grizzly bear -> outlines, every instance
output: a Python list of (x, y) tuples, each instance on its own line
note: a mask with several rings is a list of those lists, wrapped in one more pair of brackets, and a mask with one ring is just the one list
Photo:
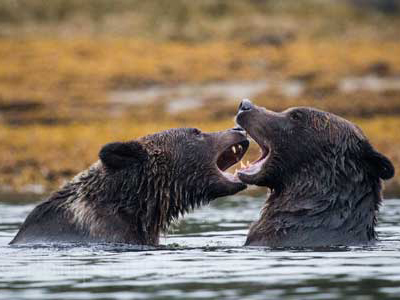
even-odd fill
[(99, 160), (88, 169), (82, 172), (40, 204), (28, 215), (20, 230), (10, 244), (54, 242), (101, 242), (124, 243), (143, 245), (158, 245), (160, 232), (165, 232), (172, 221), (194, 208), (207, 203), (216, 198), (234, 194), (246, 188), (245, 184), (225, 170), (242, 159), (248, 147), (249, 143), (244, 132), (236, 129), (213, 133), (203, 133), (197, 129), (189, 128), (179, 128), (165, 131), (127, 142), (118, 142), (105, 145), (99, 153)]
[(307, 107), (295, 107), (279, 113), (255, 106), (249, 100), (243, 100), (235, 120), (261, 148), (261, 157), (247, 167), (239, 170), (238, 176), (244, 183), (269, 187), (271, 192), (261, 212), (260, 219), (251, 225), (245, 244), (253, 246), (290, 247), (303, 247), (368, 244), (374, 242), (377, 236), (375, 229), (379, 207), (382, 200), (381, 191), (381, 179), (388, 179), (394, 176), (394, 167), (388, 159), (374, 149), (360, 129), (353, 123), (331, 113)]

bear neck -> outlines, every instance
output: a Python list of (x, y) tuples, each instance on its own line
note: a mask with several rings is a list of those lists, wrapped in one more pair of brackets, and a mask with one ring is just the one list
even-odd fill
[(333, 164), (329, 170), (326, 163), (317, 161), (312, 166), (301, 168), (299, 172), (285, 178), (285, 183), (272, 192), (263, 209), (260, 221), (255, 226), (278, 245), (303, 246), (347, 245), (365, 243), (375, 240), (376, 236), (375, 230), (376, 216), (381, 200), (381, 183), (379, 179), (373, 178), (368, 174), (356, 168), (354, 164), (349, 163)]
[(81, 173), (63, 188), (69, 196), (67, 200), (70, 204), (64, 205), (72, 212), (73, 220), (91, 236), (106, 237), (106, 241), (157, 245), (161, 232), (166, 232), (171, 222), (200, 204), (208, 201), (205, 191), (201, 189), (189, 190), (185, 187), (194, 179), (187, 175), (184, 179), (175, 178), (169, 169), (155, 168), (154, 165), (146, 164), (139, 166), (132, 173), (132, 169), (120, 170), (110, 176), (104, 169), (104, 167), (98, 162), (86, 171)]

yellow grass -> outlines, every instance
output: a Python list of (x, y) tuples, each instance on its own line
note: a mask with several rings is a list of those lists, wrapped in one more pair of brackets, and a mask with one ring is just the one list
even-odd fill
[[(296, 105), (312, 105), (350, 117), (362, 115), (366, 111), (375, 118), (369, 119), (355, 119), (376, 147), (391, 158), (398, 169), (400, 161), (400, 142), (398, 136), (400, 104), (398, 93), (384, 94), (364, 93), (349, 95), (339, 94), (335, 88), (342, 76), (363, 74), (372, 65), (378, 62), (387, 64), (390, 76), (400, 73), (400, 40), (370, 38), (351, 39), (336, 37), (314, 39), (310, 37), (301, 36), (282, 47), (266, 45), (252, 47), (242, 41), (216, 40), (194, 44), (143, 40), (136, 37), (94, 36), (67, 38), (27, 36), (19, 38), (0, 38), (0, 186), (8, 186), (19, 189), (30, 183), (39, 183), (48, 188), (53, 188), (97, 159), (97, 153), (102, 144), (112, 141), (130, 139), (171, 127), (194, 126), (210, 131), (232, 127), (236, 107), (232, 104), (213, 105), (201, 110), (190, 111), (176, 116), (167, 115), (161, 106), (156, 104), (131, 109), (116, 120), (109, 113), (111, 105), (106, 100), (111, 89), (130, 89), (151, 84), (195, 83), (222, 80), (245, 80), (265, 78), (281, 79), (312, 73), (316, 73), (316, 79), (311, 83), (310, 90), (300, 98), (285, 98), (273, 93), (260, 95), (255, 101), (272, 109), (280, 109)], [(333, 93), (325, 96), (323, 101), (314, 95), (315, 90), (333, 86)], [(27, 102), (39, 104), (36, 109), (26, 110), (19, 109), (19, 105)], [(40, 124), (45, 118), (53, 118), (54, 126)], [(10, 123), (24, 123), (24, 126), (11, 126)], [(12, 111), (1, 108), (16, 105)], [(399, 175), (393, 182), (400, 183)], [(393, 112), (393, 117), (383, 116)]]
[(282, 48), (268, 47), (249, 47), (240, 42), (215, 41), (193, 45), (176, 42), (155, 42), (134, 38), (98, 37), (78, 37), (67, 39), (27, 37), (19, 39), (0, 38), (0, 102), (15, 101), (28, 97), (38, 101), (49, 102), (100, 101), (105, 101), (105, 91), (111, 87), (135, 87), (150, 82), (170, 83), (183, 82), (201, 82), (215, 80), (244, 79), (254, 79), (272, 76), (283, 76), (298, 75), (316, 71), (319, 80), (336, 80), (344, 75), (360, 73), (375, 62), (385, 62), (393, 73), (400, 72), (400, 42), (389, 40), (363, 40), (331, 39), (313, 40), (301, 38)]

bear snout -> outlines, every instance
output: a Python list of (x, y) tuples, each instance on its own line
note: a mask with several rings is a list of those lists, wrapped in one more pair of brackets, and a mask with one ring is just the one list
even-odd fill
[(251, 110), (252, 108), (253, 110), (254, 106), (251, 101), (247, 99), (243, 99), (240, 104), (238, 110), (238, 112)]

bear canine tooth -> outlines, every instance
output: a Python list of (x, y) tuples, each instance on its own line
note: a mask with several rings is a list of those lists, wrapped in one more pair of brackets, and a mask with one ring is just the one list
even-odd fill
[(235, 146), (236, 145), (232, 146), (232, 151), (235, 155), (236, 154), (236, 150)]

